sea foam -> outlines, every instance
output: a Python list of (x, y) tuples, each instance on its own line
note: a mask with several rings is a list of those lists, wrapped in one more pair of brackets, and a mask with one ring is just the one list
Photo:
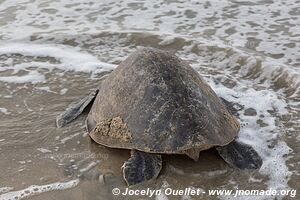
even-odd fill
[(79, 180), (77, 179), (66, 182), (58, 182), (45, 185), (32, 185), (24, 189), (16, 191), (11, 191), (7, 193), (3, 194), (0, 195), (0, 200), (17, 200), (25, 198), (46, 192), (52, 191), (55, 190), (63, 190), (72, 188), (78, 185), (79, 184)]
[(45, 44), (23, 43), (5, 43), (0, 46), (0, 55), (4, 55), (8, 56), (14, 54), (20, 54), (23, 56), (37, 57), (44, 58), (50, 58), (54, 59), (58, 63), (53, 64), (46, 61), (42, 62), (35, 61), (28, 63), (27, 62), (12, 65), (10, 59), (5, 60), (7, 61), (6, 66), (1, 67), (1, 71), (9, 70), (13, 70), (15, 74), (21, 70), (27, 71), (28, 73), (24, 75), (0, 76), (0, 81), (4, 82), (13, 83), (24, 83), (28, 82), (35, 83), (46, 81), (44, 75), (35, 70), (31, 70), (32, 67), (46, 69), (51, 71), (56, 68), (65, 71), (88, 72), (98, 73), (105, 71), (109, 71), (115, 68), (115, 65), (106, 63), (99, 61), (97, 57), (85, 52), (80, 51), (65, 45)]

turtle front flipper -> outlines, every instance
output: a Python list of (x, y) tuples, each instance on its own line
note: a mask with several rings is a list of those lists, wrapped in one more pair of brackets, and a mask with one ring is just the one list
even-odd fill
[(75, 119), (83, 112), (86, 107), (92, 103), (96, 96), (99, 90), (96, 90), (92, 92), (87, 96), (82, 99), (78, 102), (77, 102), (70, 104), (66, 110), (58, 116), (56, 118), (56, 124), (59, 128), (69, 123)]
[(260, 168), (262, 164), (262, 160), (258, 153), (251, 146), (235, 140), (225, 146), (216, 148), (219, 153), (219, 154), (230, 166), (242, 169), (258, 169)]
[(128, 186), (134, 185), (154, 179), (157, 177), (162, 167), (162, 158), (160, 154), (153, 154), (132, 150), (130, 159), (124, 163), (122, 167), (123, 171), (123, 177), (125, 180)]

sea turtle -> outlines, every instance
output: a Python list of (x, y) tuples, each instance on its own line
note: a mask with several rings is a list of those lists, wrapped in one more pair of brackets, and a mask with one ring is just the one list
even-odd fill
[(122, 166), (124, 179), (129, 186), (144, 182), (156, 178), (162, 167), (162, 154), (185, 154), (197, 162), (200, 151), (215, 147), (222, 158), (231, 166), (242, 169), (258, 169), (262, 164), (262, 160), (256, 151), (250, 146), (236, 140), (240, 127), (239, 123), (223, 102), (194, 69), (186, 62), (169, 52), (151, 48), (140, 48), (125, 60), (111, 73), (104, 79), (99, 88), (78, 102), (68, 107), (56, 120), (58, 127), (62, 127), (77, 117), (88, 105), (92, 104), (86, 122), (86, 126), (90, 136), (95, 142), (111, 148), (131, 149), (131, 158)]

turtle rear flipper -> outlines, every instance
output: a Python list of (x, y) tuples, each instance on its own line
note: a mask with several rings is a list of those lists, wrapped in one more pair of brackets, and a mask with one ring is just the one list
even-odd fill
[(134, 185), (154, 179), (157, 177), (162, 167), (162, 159), (160, 154), (154, 154), (142, 152), (134, 150), (132, 150), (130, 159), (124, 163), (122, 167), (123, 171), (123, 176), (128, 186)]
[(70, 104), (66, 110), (58, 116), (56, 118), (56, 126), (60, 128), (69, 123), (75, 119), (83, 112), (85, 108), (93, 102), (99, 90), (96, 90), (92, 92), (87, 96), (82, 99), (78, 102), (77, 102)]
[(216, 148), (219, 153), (219, 154), (227, 163), (233, 167), (239, 168), (242, 169), (258, 169), (260, 168), (262, 164), (262, 160), (258, 153), (249, 145), (234, 140), (234, 141), (225, 146)]

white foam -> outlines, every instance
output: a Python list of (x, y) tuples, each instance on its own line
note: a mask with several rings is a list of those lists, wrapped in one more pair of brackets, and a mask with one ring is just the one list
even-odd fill
[(51, 93), (56, 93), (52, 91), (49, 86), (45, 86), (43, 87), (36, 87), (36, 89), (37, 89)]
[(0, 106), (0, 112), (1, 112), (7, 115), (11, 113), (5, 108), (1, 108)]
[(1, 187), (0, 189), (0, 193), (6, 193), (14, 189), (13, 187)]
[(82, 71), (89, 71), (94, 68), (94, 66), (99, 61), (95, 57), (86, 53), (82, 53), (77, 51), (73, 48), (69, 48), (65, 46), (61, 45), (55, 45), (51, 44), (45, 45), (41, 44), (23, 43), (7, 43), (9, 44), (4, 44), (0, 46), (0, 54), (20, 54), (26, 56), (34, 56), (45, 57), (49, 56), (54, 58), (66, 64), (72, 70), (76, 70), (80, 69)]
[[(208, 75), (206, 79), (216, 92), (220, 96), (231, 102), (234, 102), (245, 106), (239, 113), (239, 118), (243, 125), (239, 134), (239, 140), (251, 145), (259, 152), (263, 159), (263, 164), (260, 170), (261, 174), (267, 175), (269, 179), (266, 183), (267, 187), (278, 190), (283, 189), (289, 189), (288, 181), (291, 177), (292, 173), (286, 165), (287, 155), (292, 151), (284, 141), (280, 139), (288, 130), (283, 128), (279, 117), (288, 113), (286, 107), (294, 104), (285, 100), (283, 90), (275, 91), (270, 89), (272, 84), (282, 77), (288, 82), (283, 89), (294, 89), (293, 96), (299, 95), (299, 90), (300, 78), (299, 73), (288, 66), (284, 65), (279, 65), (272, 59), (260, 60), (250, 55), (240, 51), (234, 48), (229, 51), (218, 46), (210, 47), (205, 43), (197, 47), (201, 49), (204, 56), (200, 55), (196, 57), (188, 56), (189, 60), (194, 60), (200, 57), (199, 63), (208, 63), (213, 66), (208, 69), (212, 69), (222, 70), (222, 75), (212, 76)], [(236, 83), (232, 88), (228, 88), (219, 83), (223, 79), (232, 81)], [(256, 109), (257, 115), (253, 116), (248, 116), (243, 113), (248, 108)], [(243, 77), (253, 72), (257, 71), (256, 78), (247, 79)], [(258, 120), (264, 123), (263, 128), (259, 125)], [(273, 148), (268, 147), (271, 143), (275, 143)], [(186, 53), (190, 52), (191, 48), (186, 48)], [(237, 73), (237, 66), (241, 66)], [(247, 199), (247, 197), (240, 197), (240, 199)], [(264, 199), (264, 197), (257, 197), (257, 199)], [(197, 68), (198, 63), (193, 65)], [(243, 65), (239, 65), (242, 61)], [(278, 196), (277, 198), (283, 198)], [(228, 197), (224, 197), (226, 200)]]
[[(20, 54), (24, 56), (41, 57), (50, 57), (55, 59), (58, 63), (54, 64), (47, 61), (43, 62), (39, 62), (33, 61), (29, 63), (23, 63), (10, 66), (3, 67), (1, 71), (5, 70), (12, 69), (15, 73), (21, 70), (26, 70), (30, 67), (42, 68), (45, 69), (52, 70), (56, 68), (66, 71), (89, 72), (99, 72), (113, 70), (116, 66), (112, 64), (105, 63), (100, 61), (94, 56), (88, 53), (79, 51), (78, 49), (73, 47), (69, 47), (65, 45), (51, 44), (45, 44), (23, 43), (5, 43), (0, 46), (0, 55)], [(29, 75), (25, 76), (20, 76), (0, 77), (2, 81), (9, 82), (14, 82), (14, 79), (17, 78), (16, 83), (33, 82), (40, 82), (46, 79), (42, 75), (35, 71), (33, 72), (29, 72)]]
[(58, 182), (45, 185), (32, 185), (24, 189), (17, 191), (13, 191), (0, 195), (0, 199), (3, 200), (17, 200), (25, 198), (46, 192), (57, 190), (64, 190), (72, 188), (78, 185), (79, 184), (79, 180), (77, 179), (66, 182)]
[(40, 82), (43, 82), (45, 80), (45, 76), (36, 71), (30, 71), (28, 74), (20, 76), (4, 76), (0, 77), (0, 81), (4, 82), (13, 83), (25, 83), (29, 82), (33, 84)]
[(48, 153), (52, 152), (52, 151), (45, 148), (37, 148), (37, 150), (43, 153)]
[(66, 137), (60, 140), (62, 144), (64, 144), (69, 140), (70, 140), (75, 137), (81, 134), (80, 132), (78, 133), (76, 133)]
[[(269, 90), (262, 90), (258, 91), (252, 88), (248, 88), (241, 83), (232, 89), (226, 88), (220, 84), (216, 84), (212, 81), (208, 80), (217, 94), (230, 101), (244, 106), (245, 108), (239, 112), (239, 116), (240, 120), (243, 125), (241, 128), (239, 135), (239, 140), (251, 145), (258, 151), (263, 160), (263, 164), (260, 170), (260, 173), (270, 176), (267, 184), (268, 188), (276, 189), (277, 190), (290, 188), (287, 183), (292, 173), (289, 170), (285, 163), (286, 161), (285, 155), (289, 153), (290, 149), (284, 141), (279, 141), (271, 150), (268, 146), (270, 142), (275, 140), (282, 134), (281, 129), (277, 126), (276, 116), (272, 115), (269, 111), (274, 111), (278, 115), (286, 114), (287, 112), (285, 108), (286, 104), (283, 100), (279, 99), (275, 93)], [(253, 108), (257, 111), (257, 116), (248, 116), (244, 115), (244, 110), (248, 108)], [(265, 127), (261, 127), (257, 122), (258, 118), (265, 123)], [(239, 199), (247, 199), (248, 197), (244, 196)], [(257, 199), (264, 199), (264, 197), (257, 197)], [(224, 199), (231, 199), (228, 197), (224, 197)]]
[(62, 95), (67, 94), (65, 93), (69, 90), (66, 88), (64, 88), (60, 90), (60, 95)]
[(171, 44), (175, 41), (176, 37), (173, 35), (169, 35), (165, 37), (163, 37), (161, 42), (158, 42), (160, 43), (158, 44), (163, 46)]
[[(77, 0), (75, 5), (72, 0), (56, 1), (47, 1), (43, 2), (37, 1), (31, 2), (26, 0), (18, 1), (18, 5), (22, 6), (23, 9), (19, 9), (12, 0), (6, 0), (1, 5), (0, 9), (4, 18), (0, 32), (3, 38), (8, 38), (13, 39), (32, 35), (39, 33), (53, 35), (59, 33), (64, 33), (69, 35), (96, 32), (102, 30), (131, 30), (152, 31), (156, 30), (160, 32), (175, 33), (179, 33), (182, 35), (191, 35), (194, 37), (208, 37), (213, 40), (217, 40), (230, 41), (233, 45), (244, 46), (254, 49), (267, 55), (271, 53), (280, 54), (285, 54), (283, 58), (279, 58), (278, 61), (294, 64), (298, 63), (296, 59), (299, 54), (299, 46), (296, 35), (299, 34), (297, 12), (296, 12), (298, 4), (297, 0), (280, 1), (265, 2), (251, 1), (251, 6), (246, 6), (244, 1), (230, 1), (226, 0), (214, 1), (180, 1), (164, 2), (164, 0), (136, 2), (134, 0), (126, 1), (116, 1), (108, 0), (104, 1), (90, 0), (88, 5), (84, 0)], [(295, 47), (286, 47), (290, 43), (294, 43)]]
[(216, 177), (226, 173), (229, 171), (226, 170), (216, 170), (212, 171), (204, 171), (200, 173), (194, 173), (193, 176), (196, 177), (202, 177), (204, 176), (208, 178), (216, 178)]
[(96, 162), (92, 162), (88, 164), (85, 168), (82, 168), (78, 171), (80, 172), (82, 172), (80, 173), (88, 171), (96, 166), (99, 162), (100, 161)]

